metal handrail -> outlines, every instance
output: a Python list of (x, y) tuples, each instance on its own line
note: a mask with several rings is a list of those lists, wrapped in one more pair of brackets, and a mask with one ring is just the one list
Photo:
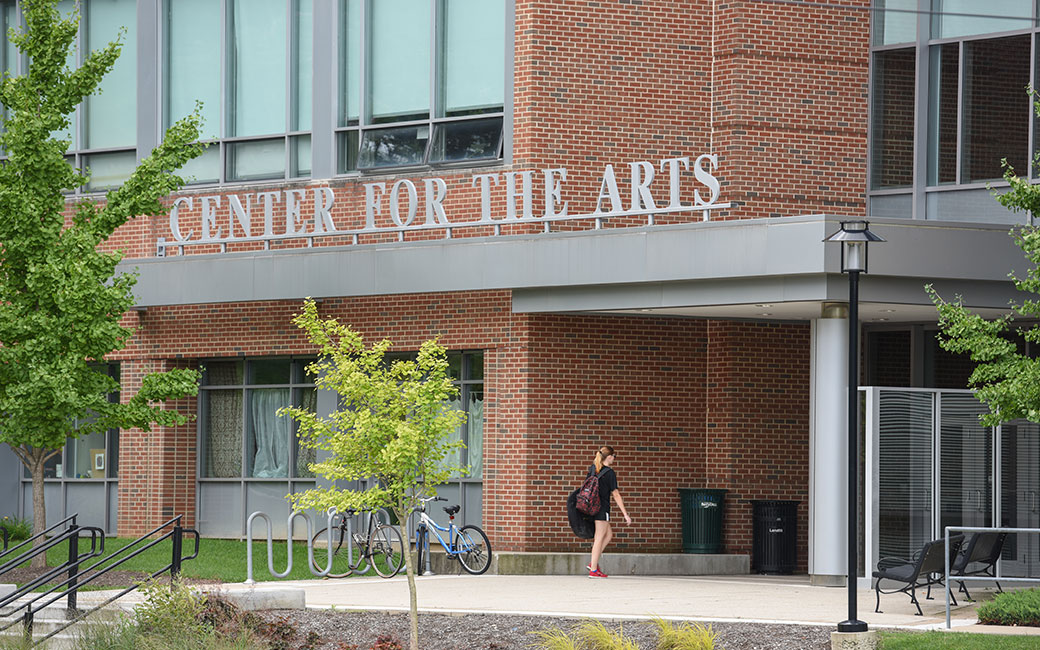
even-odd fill
[[(5, 541), (5, 550), (0, 555), (0, 559), (7, 555), (16, 551), (26, 545), (31, 543), (40, 538), (44, 538), (49, 533), (61, 526), (67, 523), (71, 522), (71, 526), (76, 526), (76, 520), (78, 513), (68, 516), (43, 530), (42, 532), (30, 537), (11, 549), (6, 548), (6, 538)], [(21, 563), (16, 563), (12, 566), (10, 562), (0, 567), (0, 575)]]
[[(950, 551), (950, 538), (951, 532), (974, 532), (1021, 533), (1040, 534), (1040, 528), (981, 527), (946, 526), (945, 531), (945, 556), (944, 573), (946, 628), (951, 629), (951, 617), (950, 566), (951, 562)], [(996, 576), (957, 576), (953, 578), (958, 582), (971, 581), (993, 581), (998, 580), (1008, 582), (1024, 582), (1035, 583), (1040, 582), (1040, 577), (1030, 578), (1024, 578), (1006, 577), (999, 575), (999, 563)]]
[[(15, 606), (14, 612), (24, 609), (23, 615), (0, 627), (0, 631), (5, 630), (22, 620), (27, 641), (31, 639), (34, 615), (41, 610), (64, 597), (69, 599), (68, 611), (77, 613), (47, 635), (32, 642), (33, 647), (38, 646), (57, 634), (140, 586), (136, 584), (126, 588), (95, 607), (80, 611), (76, 605), (76, 595), (79, 589), (119, 566), (168, 539), (172, 539), (173, 545), (170, 563), (150, 574), (149, 580), (169, 571), (173, 578), (180, 573), (182, 562), (199, 557), (200, 537), (198, 531), (180, 526), (183, 515), (178, 515), (140, 537), (114, 553), (84, 568), (79, 567), (83, 562), (104, 554), (104, 531), (95, 527), (78, 527), (74, 525), (62, 533), (60, 540), (68, 539), (70, 543), (69, 560), (63, 565), (53, 569), (0, 600), (0, 607), (9, 605), (59, 574), (68, 571), (68, 577), (63, 581)], [(91, 530), (92, 542), (90, 553), (80, 556), (78, 550), (79, 533), (84, 530)], [(193, 554), (182, 557), (183, 547), (183, 537), (185, 533), (192, 535), (195, 540)], [(140, 546), (131, 552), (133, 548), (172, 524), (172, 529)], [(19, 563), (40, 552), (37, 548), (18, 559)], [(97, 548), (96, 540), (100, 536), (100, 549)], [(55, 545), (49, 543), (44, 550)]]

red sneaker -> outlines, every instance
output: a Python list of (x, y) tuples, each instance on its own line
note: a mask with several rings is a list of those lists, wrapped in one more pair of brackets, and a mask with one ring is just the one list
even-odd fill
[(591, 578), (606, 578), (609, 576), (603, 572), (598, 568), (596, 570), (590, 571), (589, 576)]

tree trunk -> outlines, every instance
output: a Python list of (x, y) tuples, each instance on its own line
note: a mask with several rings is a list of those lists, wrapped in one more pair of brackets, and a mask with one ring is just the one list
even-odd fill
[[(32, 488), (33, 518), (32, 532), (34, 536), (43, 532), (47, 526), (44, 485), (44, 468), (48, 450), (35, 448), (29, 448), (29, 457), (31, 461), (30, 469), (32, 481)], [(30, 568), (41, 569), (46, 567), (46, 553), (41, 553), (31, 560)], [(46, 543), (44, 538), (40, 537), (33, 544), (34, 549)]]
[(410, 650), (419, 650), (418, 634), (417, 595), (415, 577), (416, 568), (413, 563), (411, 549), (411, 544), (407, 532), (407, 517), (403, 517), (397, 512), (401, 537), (404, 543), (406, 573), (409, 590), (409, 598), (410, 608), (409, 612), (410, 620)]

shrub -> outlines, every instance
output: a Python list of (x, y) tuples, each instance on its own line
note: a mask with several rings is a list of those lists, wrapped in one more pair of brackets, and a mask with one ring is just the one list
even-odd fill
[(1024, 590), (997, 594), (994, 599), (979, 606), (977, 612), (980, 624), (1012, 626), (1040, 626), (1040, 589), (1035, 588)]
[(658, 629), (657, 650), (714, 650), (716, 635), (712, 630), (710, 626), (706, 627), (698, 623), (692, 624), (685, 622), (676, 627), (671, 623), (657, 617), (654, 622)]
[(31, 534), (32, 525), (30, 520), (13, 517), (4, 516), (0, 522), (1, 525), (8, 530), (8, 542), (19, 542), (29, 538)]
[(401, 641), (395, 636), (389, 634), (385, 634), (377, 637), (375, 644), (372, 648), (372, 650), (404, 650)]
[(187, 587), (175, 579), (168, 585), (151, 582), (146, 583), (140, 588), (146, 599), (134, 609), (133, 621), (141, 633), (148, 635), (168, 638), (183, 637), (199, 640), (212, 634), (213, 627), (202, 620), (202, 614), (205, 608), (206, 598)]
[(539, 647), (545, 650), (639, 650), (638, 645), (630, 640), (624, 638), (622, 628), (616, 634), (607, 629), (600, 621), (587, 620), (580, 623), (574, 632), (568, 634), (558, 629), (531, 632), (541, 640)]

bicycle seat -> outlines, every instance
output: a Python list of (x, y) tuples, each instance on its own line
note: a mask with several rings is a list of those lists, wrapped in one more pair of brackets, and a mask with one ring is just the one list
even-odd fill
[(443, 507), (443, 509), (449, 516), (453, 516), (460, 511), (460, 505), (454, 505), (447, 507)]

